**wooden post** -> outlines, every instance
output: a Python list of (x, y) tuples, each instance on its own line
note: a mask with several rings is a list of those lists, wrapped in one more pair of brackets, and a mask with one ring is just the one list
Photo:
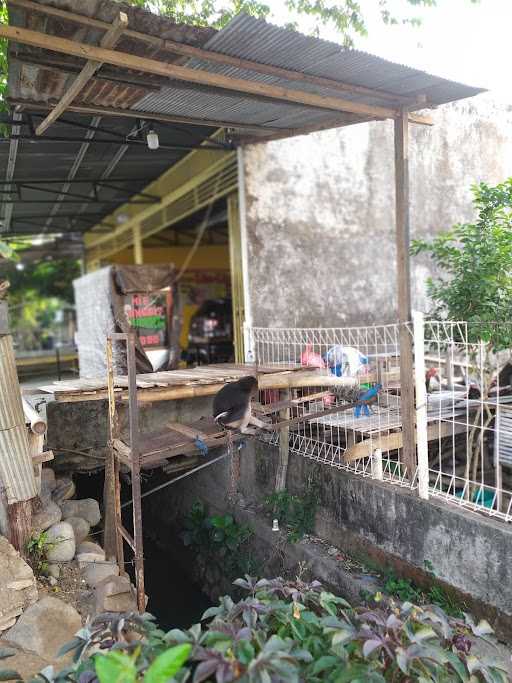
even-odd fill
[[(285, 426), (280, 429), (279, 436), (279, 459), (276, 480), (275, 490), (278, 492), (286, 489), (286, 485), (289, 455), (289, 426)], [(285, 408), (279, 412), (279, 421), (286, 421), (290, 419), (290, 408)], [(291, 392), (289, 389), (280, 392), (279, 401), (291, 401)]]
[[(114, 446), (114, 439), (119, 438), (118, 423), (115, 402), (114, 386), (113, 353), (112, 341), (110, 337), (106, 340), (107, 370), (107, 381), (109, 405), (109, 434), (106, 455), (103, 501), (104, 513), (104, 549), (107, 560), (116, 559), (119, 563), (121, 559), (118, 555), (119, 546), (118, 541), (118, 533), (116, 521), (116, 474)], [(120, 566), (121, 571), (125, 568)]]
[(0, 338), (0, 476), (7, 494), (9, 524), (11, 533), (11, 542), (17, 550), (24, 553), (31, 531), (31, 522), (32, 500), (37, 494), (37, 490), (32, 461), (30, 456), (27, 432), (22, 404), (21, 393), (16, 368), (12, 337), (3, 334)]
[(373, 478), (382, 481), (383, 479), (383, 467), (382, 448), (376, 448), (373, 453), (371, 459), (371, 469)]
[(133, 240), (134, 262), (135, 264), (140, 265), (144, 263), (143, 252), (143, 246), (141, 237), (140, 224), (133, 225)]
[(425, 381), (424, 325), (424, 318), (422, 313), (414, 311), (413, 316), (414, 345), (415, 391), (416, 413), (416, 428), (417, 448), (418, 470), (418, 492), (420, 497), (426, 500), (429, 498), (429, 477), (428, 444), (427, 403), (427, 393)]
[(409, 149), (408, 113), (404, 108), (394, 121), (395, 167), (396, 216), (397, 281), (400, 349), (401, 418), (403, 433), (403, 460), (409, 480), (413, 480), (416, 468), (415, 445), (415, 423), (413, 369), (413, 347), (412, 330), (407, 329), (411, 319), (410, 249), (409, 242), (410, 238), (409, 197), (409, 172), (408, 163)]

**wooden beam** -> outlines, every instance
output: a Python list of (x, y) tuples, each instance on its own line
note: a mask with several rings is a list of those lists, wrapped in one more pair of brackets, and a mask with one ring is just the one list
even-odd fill
[[(287, 477), (289, 458), (289, 426), (284, 426), (279, 431), (279, 449), (278, 464), (276, 476), (275, 491), (280, 492), (286, 490)], [(290, 403), (291, 399), (291, 389), (280, 390), (280, 402)], [(284, 408), (279, 413), (279, 421), (285, 422), (290, 420), (290, 408)]]
[(401, 408), (403, 427), (403, 460), (407, 470), (407, 475), (410, 481), (414, 478), (416, 467), (414, 381), (412, 329), (408, 329), (412, 319), (411, 303), (410, 257), (409, 176), (409, 145), (408, 112), (403, 110), (400, 116), (395, 119), (394, 130), (395, 158), (396, 241), (397, 261), (396, 265), (397, 275), (398, 310), (399, 324)]
[[(303, 73), (288, 69), (265, 64), (220, 53), (167, 39), (163, 39), (136, 31), (128, 30), (126, 36), (153, 46), (161, 50), (212, 63), (226, 65), (280, 78), (328, 88), (332, 90), (347, 93), (365, 95), (382, 99), (397, 104), (421, 103), (418, 98), (391, 93), (378, 89), (365, 87), (347, 83), (332, 79)], [(23, 8), (103, 30), (107, 30), (109, 26), (107, 22), (33, 2), (32, 0), (10, 0), (10, 4), (16, 5)]]
[[(36, 135), (42, 135), (49, 127), (60, 116), (79, 94), (88, 82), (94, 75), (102, 65), (102, 62), (89, 60), (56, 105), (48, 115), (36, 128)], [(103, 37), (100, 43), (101, 48), (114, 48), (128, 25), (128, 17), (124, 12), (120, 12)]]
[[(348, 463), (363, 458), (371, 456), (376, 449), (380, 449), (386, 453), (402, 448), (403, 444), (402, 431), (385, 434), (377, 435), (354, 444), (347, 449), (344, 454), (344, 462)], [(427, 437), (429, 442), (456, 435), (466, 431), (466, 427), (463, 423), (452, 422), (448, 419), (445, 423), (436, 421), (429, 424), (427, 430)]]
[[(312, 133), (352, 125), (378, 120), (374, 117), (363, 117), (347, 114), (343, 117), (336, 117), (323, 122), (304, 127), (300, 129), (287, 130), (283, 130), (267, 135), (257, 135), (250, 137), (242, 137), (238, 140), (243, 145), (264, 143)], [(409, 113), (408, 118), (410, 123), (429, 126), (433, 126), (434, 122), (432, 118), (428, 116)]]
[(146, 73), (150, 73), (189, 83), (236, 92), (242, 94), (289, 102), (312, 108), (359, 114), (376, 118), (396, 118), (397, 109), (364, 104), (336, 97), (314, 94), (279, 86), (248, 80), (241, 79), (194, 69), (95, 46), (27, 29), (0, 24), (0, 37), (16, 42), (48, 50), (72, 55)]
[[(164, 123), (211, 127), (218, 128), (233, 128), (255, 133), (280, 133), (288, 131), (293, 134), (294, 129), (280, 128), (269, 126), (239, 123), (228, 121), (197, 118), (162, 114), (155, 112), (148, 112), (129, 109), (122, 109), (80, 104), (82, 105), (71, 105), (67, 107), (68, 112), (138, 119), (152, 121), (159, 121)], [(14, 98), (9, 98), (10, 104), (32, 110), (48, 111), (52, 109), (55, 105)]]

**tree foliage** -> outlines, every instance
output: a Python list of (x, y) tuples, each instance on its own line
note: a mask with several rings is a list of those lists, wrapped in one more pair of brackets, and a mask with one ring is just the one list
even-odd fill
[(488, 341), (495, 350), (512, 347), (512, 177), (504, 182), (495, 186), (482, 183), (472, 188), (476, 218), (474, 222), (455, 225), (452, 229), (439, 234), (432, 240), (418, 240), (413, 243), (413, 254), (429, 254), (439, 270), (439, 276), (427, 280), (428, 292), (433, 304), (434, 316), (451, 320), (468, 322), (472, 341)]
[[(272, 18), (271, 2), (267, 3), (254, 0), (176, 0), (127, 0), (131, 4), (145, 8), (171, 18), (178, 22), (221, 28), (235, 15), (242, 12), (260, 18)], [(357, 0), (340, 0), (333, 2), (326, 0), (285, 0), (284, 4), (290, 16), (287, 26), (292, 29), (298, 29), (298, 17), (307, 16), (312, 20), (314, 33), (319, 36), (323, 29), (327, 27), (335, 30), (344, 46), (352, 46), (358, 36), (367, 36), (367, 19), (361, 2)], [(391, 10), (391, 0), (379, 0), (378, 5), (382, 21), (387, 24), (409, 23), (416, 26), (420, 23), (418, 18), (410, 13), (399, 16)], [(406, 0), (412, 12), (414, 7), (432, 7), (436, 5), (436, 0)]]

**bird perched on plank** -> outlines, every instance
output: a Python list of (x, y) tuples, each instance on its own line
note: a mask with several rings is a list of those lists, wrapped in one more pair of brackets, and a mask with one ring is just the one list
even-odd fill
[(378, 398), (378, 394), (383, 385), (380, 384), (375, 384), (374, 386), (361, 392), (358, 398), (357, 404), (354, 410), (354, 416), (357, 418), (361, 416), (361, 410), (364, 415), (368, 417), (374, 411), (370, 408), (370, 404), (375, 403)]
[(226, 384), (214, 397), (213, 406), (213, 414), (215, 421), (223, 427), (234, 430), (239, 428), (242, 434), (254, 434), (256, 430), (249, 428), (249, 423), (259, 428), (263, 428), (267, 425), (252, 415), (251, 406), (251, 398), (257, 394), (258, 388), (258, 382), (256, 377), (252, 376), (247, 376), (235, 382)]

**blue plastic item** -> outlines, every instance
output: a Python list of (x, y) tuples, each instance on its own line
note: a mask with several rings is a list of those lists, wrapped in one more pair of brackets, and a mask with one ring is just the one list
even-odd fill
[[(491, 491), (483, 490), (479, 490), (474, 492), (472, 499), (472, 502), (482, 505), (487, 508), (492, 509), (494, 500), (494, 493)], [(459, 490), (455, 492), (455, 497), (462, 498), (463, 494), (463, 490)]]
[(201, 453), (203, 456), (207, 456), (209, 451), (207, 446), (205, 443), (200, 437), (196, 437), (195, 441), (195, 445)]

